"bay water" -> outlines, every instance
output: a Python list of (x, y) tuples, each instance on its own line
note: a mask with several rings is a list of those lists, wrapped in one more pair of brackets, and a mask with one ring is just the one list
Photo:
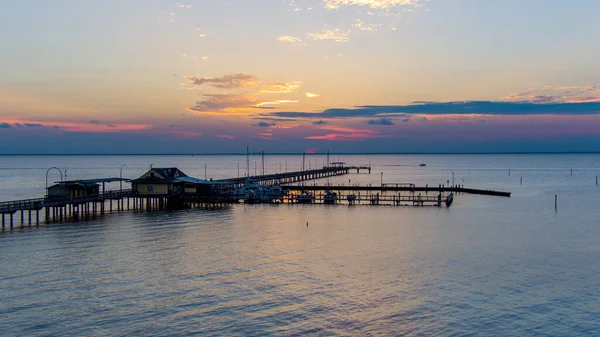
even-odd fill
[[(521, 155), (331, 155), (329, 161), (341, 161), (351, 165), (372, 165), (372, 172), (323, 179), (317, 183), (347, 184), (414, 183), (418, 185), (460, 184), (466, 187), (513, 192), (511, 198), (459, 194), (451, 208), (329, 205), (235, 205), (217, 210), (189, 210), (173, 212), (115, 212), (93, 220), (9, 227), (0, 232), (0, 332), (2, 336), (176, 336), (187, 335), (212, 336), (592, 336), (600, 335), (600, 189), (595, 183), (600, 171), (600, 154), (525, 154)], [(192, 177), (219, 179), (263, 172), (262, 157), (252, 155), (249, 161), (243, 156), (0, 156), (0, 201), (42, 197), (45, 186), (61, 179), (81, 179), (115, 177), (137, 178), (153, 167), (177, 167)], [(265, 156), (264, 173), (299, 170), (304, 163), (301, 155)], [(323, 155), (307, 155), (304, 168), (323, 166), (328, 159)], [(110, 183), (106, 189), (120, 189), (119, 183)]]

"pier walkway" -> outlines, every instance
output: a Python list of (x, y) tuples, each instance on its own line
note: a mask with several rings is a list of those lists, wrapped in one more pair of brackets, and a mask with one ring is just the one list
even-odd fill
[(327, 166), (320, 169), (307, 170), (254, 176), (223, 179), (216, 181), (219, 182), (230, 183), (237, 186), (245, 184), (248, 180), (269, 186), (289, 184), (294, 183), (318, 179), (348, 174), (352, 172), (360, 173), (362, 170), (371, 173), (371, 166)]
[(452, 192), (469, 194), (493, 196), (510, 197), (511, 193), (507, 192), (457, 187), (444, 187), (416, 186), (413, 184), (383, 184), (383, 186), (379, 186), (340, 185), (282, 185), (281, 187), (287, 190), (294, 191), (339, 191), (348, 191), (383, 192), (423, 192), (427, 193)]

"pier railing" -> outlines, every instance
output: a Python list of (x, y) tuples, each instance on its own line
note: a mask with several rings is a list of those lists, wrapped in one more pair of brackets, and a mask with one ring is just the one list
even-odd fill
[(117, 200), (133, 196), (131, 190), (117, 190), (115, 191), (109, 191), (96, 195), (77, 197), (54, 198), (50, 197), (20, 200), (0, 202), (0, 213), (13, 213), (20, 210), (38, 210), (47, 207), (54, 207), (63, 206), (69, 204), (80, 204), (88, 202), (101, 202), (107, 200)]

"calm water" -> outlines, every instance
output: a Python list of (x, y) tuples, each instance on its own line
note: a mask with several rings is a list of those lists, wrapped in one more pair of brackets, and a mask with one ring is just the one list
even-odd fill
[[(453, 180), (468, 187), (512, 191), (513, 198), (458, 195), (452, 208), (436, 208), (300, 205), (237, 205), (224, 210), (163, 213), (114, 213), (97, 220), (19, 228), (0, 232), (0, 328), (3, 336), (84, 336), (175, 335), (234, 336), (268, 335), (363, 336), (482, 336), (600, 336), (600, 189), (594, 182), (600, 171), (600, 155), (531, 155), (373, 156), (332, 156), (332, 160), (374, 165), (373, 174), (350, 175), (331, 179), (331, 183), (370, 183), (391, 182), (407, 182), (436, 185)], [(124, 177), (138, 177), (151, 166), (176, 166), (195, 177), (208, 177), (217, 178), (237, 176), (237, 160), (242, 176), (246, 169), (244, 156), (70, 156), (0, 157), (0, 201), (43, 196), (47, 168), (53, 165), (67, 171), (68, 179), (118, 176), (122, 163)], [(266, 157), (266, 173), (300, 168), (302, 156)], [(262, 171), (260, 157), (251, 158), (251, 171)], [(312, 167), (323, 164), (324, 156), (308, 156)], [(61, 179), (57, 169), (48, 173), (49, 183)], [(554, 194), (559, 198), (558, 212), (554, 212)]]

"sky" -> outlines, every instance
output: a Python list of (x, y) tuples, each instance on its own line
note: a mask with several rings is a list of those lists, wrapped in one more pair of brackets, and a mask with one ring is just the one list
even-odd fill
[(600, 152), (600, 46), (598, 42), (600, 2), (593, 0), (495, 0), (189, 0), (182, 2), (162, 0), (15, 0), (3, 2), (0, 20), (0, 154), (243, 153), (247, 149), (279, 153), (304, 152), (468, 153), (491, 152)]

